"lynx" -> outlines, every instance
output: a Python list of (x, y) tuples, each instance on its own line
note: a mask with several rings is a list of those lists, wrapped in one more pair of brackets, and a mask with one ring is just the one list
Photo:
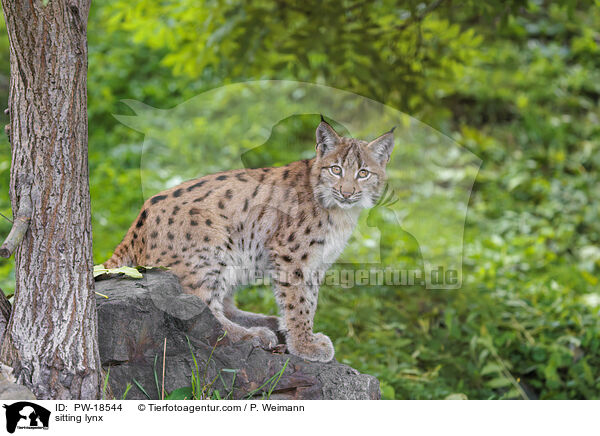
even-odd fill
[[(104, 266), (111, 268), (126, 265), (168, 266), (180, 280), (185, 292), (196, 295), (203, 300), (234, 342), (249, 338), (258, 346), (269, 348), (277, 344), (276, 331), (283, 332), (289, 353), (309, 360), (327, 362), (335, 356), (331, 339), (322, 333), (313, 333), (313, 320), (317, 306), (319, 287), (324, 274), (342, 252), (357, 222), (361, 209), (372, 207), (378, 200), (386, 181), (386, 169), (394, 144), (393, 129), (370, 142), (341, 136), (322, 118), (316, 130), (316, 157), (279, 167), (233, 170), (201, 177), (164, 191), (148, 199), (124, 238)], [(258, 271), (268, 272), (281, 317), (268, 316), (242, 311), (235, 306), (233, 296), (236, 288)]]

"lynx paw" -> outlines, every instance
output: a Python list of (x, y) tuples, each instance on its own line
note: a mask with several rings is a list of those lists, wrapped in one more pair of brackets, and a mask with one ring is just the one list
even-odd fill
[(268, 328), (264, 327), (252, 327), (247, 330), (250, 332), (252, 342), (254, 346), (270, 349), (274, 347), (278, 344), (277, 336), (273, 331)]
[(334, 347), (329, 337), (321, 333), (313, 334), (309, 341), (299, 340), (294, 340), (288, 341), (288, 348), (291, 353), (295, 355), (311, 361), (328, 362), (332, 360), (334, 356)]

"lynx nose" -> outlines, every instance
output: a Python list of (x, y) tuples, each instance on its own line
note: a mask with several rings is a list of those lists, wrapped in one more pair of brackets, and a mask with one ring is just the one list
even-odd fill
[(346, 199), (350, 198), (355, 192), (355, 188), (350, 192), (351, 191), (346, 191), (342, 188), (339, 189), (341, 195)]

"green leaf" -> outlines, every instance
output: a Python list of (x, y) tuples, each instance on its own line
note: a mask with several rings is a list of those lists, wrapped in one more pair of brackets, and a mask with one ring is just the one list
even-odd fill
[(192, 393), (192, 386), (189, 386), (180, 388), (174, 390), (165, 397), (165, 400), (181, 400), (192, 399), (193, 394)]
[[(95, 278), (101, 275), (108, 274), (123, 274), (129, 277), (138, 279), (144, 276), (139, 272), (137, 268), (126, 266), (122, 266), (118, 268), (108, 269), (100, 265), (95, 265), (93, 272), (94, 278)], [(146, 269), (151, 269), (148, 267), (143, 267)]]
[(452, 393), (444, 398), (444, 400), (468, 400), (468, 396), (463, 393)]
[(498, 377), (493, 379), (486, 382), (485, 385), (491, 388), (499, 388), (506, 387), (512, 385), (511, 380), (505, 377)]
[(496, 363), (487, 363), (482, 369), (480, 373), (482, 375), (486, 375), (494, 373), (501, 373), (502, 369), (500, 365)]

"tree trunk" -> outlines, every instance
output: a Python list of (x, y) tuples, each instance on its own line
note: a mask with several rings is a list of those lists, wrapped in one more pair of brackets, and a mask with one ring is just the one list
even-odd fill
[(87, 49), (86, 32), (90, 0), (1, 0), (9, 36), (11, 69), (9, 104), (11, 118), (10, 133), (12, 156), (10, 191), (13, 213), (16, 217), (23, 199), (31, 200), (32, 210), (28, 230), (15, 252), (16, 272), (16, 287), (13, 311), (0, 354), (0, 360), (13, 367), (18, 381), (28, 386), (39, 399), (99, 399), (101, 380), (99, 354), (97, 344), (97, 318), (94, 294), (91, 223), (87, 151)]
[(10, 318), (12, 310), (12, 307), (9, 301), (5, 295), (3, 290), (0, 287), (0, 344), (2, 343)]

